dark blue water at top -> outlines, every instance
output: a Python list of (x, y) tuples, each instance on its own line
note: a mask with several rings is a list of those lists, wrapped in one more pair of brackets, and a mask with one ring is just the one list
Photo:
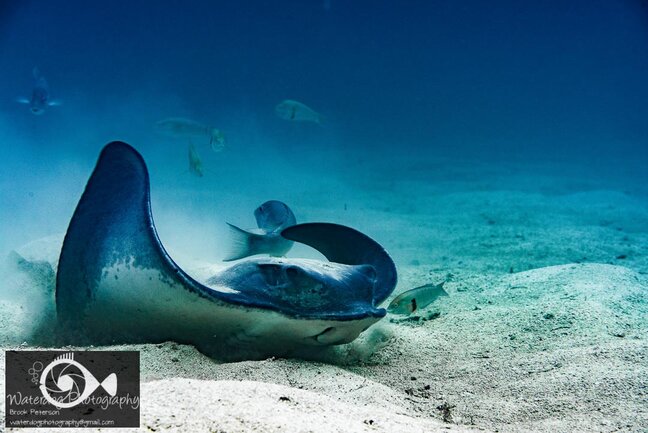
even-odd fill
[[(167, 117), (188, 117), (219, 127), (228, 135), (229, 159), (244, 166), (241, 178), (222, 182), (245, 187), (250, 173), (265, 173), (266, 178), (283, 176), (292, 170), (323, 170), (318, 160), (334, 168), (336, 161), (397, 161), (401, 156), (424, 160), (442, 157), (467, 157), (496, 165), (501, 161), (548, 160), (578, 166), (578, 175), (612, 179), (636, 185), (648, 182), (645, 167), (648, 163), (648, 3), (639, 0), (523, 1), (350, 1), (328, 0), (256, 1), (157, 1), (3, 0), (0, 7), (0, 155), (3, 159), (2, 200), (19, 209), (18, 188), (39, 184), (39, 171), (73, 177), (69, 184), (83, 182), (103, 143), (122, 138), (139, 147), (153, 166), (183, 161), (166, 176), (180, 176), (186, 165), (184, 147), (179, 154), (152, 132), (153, 123)], [(29, 95), (34, 65), (48, 78), (52, 95), (64, 104), (36, 117), (14, 99)], [(274, 116), (274, 105), (286, 98), (302, 101), (326, 116), (323, 126), (290, 124)], [(70, 209), (78, 197), (78, 186), (70, 197), (62, 193), (69, 185), (64, 184), (50, 200)], [(263, 164), (278, 154), (285, 163), (282, 167)], [(407, 170), (395, 168), (384, 176), (407, 176)]]
[(12, 96), (30, 87), (32, 66), (39, 66), (49, 80), (56, 95), (72, 103), (82, 98), (88, 109), (123, 110), (134, 92), (148, 94), (155, 102), (172, 93), (197, 113), (205, 112), (222, 117), (269, 114), (277, 101), (289, 96), (316, 106), (356, 146), (393, 148), (394, 143), (417, 150), (474, 146), (553, 151), (567, 147), (609, 150), (611, 145), (645, 150), (648, 139), (648, 5), (641, 1), (553, 1), (531, 2), (503, 1), (301, 1), (129, 1), (99, 2), (43, 0), (39, 1), (3, 1), (0, 21), (3, 115), (13, 118)]

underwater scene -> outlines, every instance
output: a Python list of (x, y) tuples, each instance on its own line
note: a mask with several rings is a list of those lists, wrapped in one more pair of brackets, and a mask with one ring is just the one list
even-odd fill
[[(645, 0), (493, 1), (394, 0), (158, 1), (3, 0), (0, 5), (0, 327), (3, 431), (20, 431), (12, 398), (14, 356), (35, 351), (58, 354), (51, 364), (30, 364), (31, 387), (48, 401), (38, 408), (39, 431), (72, 431), (81, 426), (99, 431), (135, 431), (124, 424), (97, 423), (115, 414), (85, 399), (118, 396), (128, 382), (118, 372), (87, 370), (82, 358), (96, 352), (137, 353), (139, 360), (138, 426), (140, 431), (215, 432), (648, 432), (648, 4)], [(67, 416), (86, 424), (59, 424)]]

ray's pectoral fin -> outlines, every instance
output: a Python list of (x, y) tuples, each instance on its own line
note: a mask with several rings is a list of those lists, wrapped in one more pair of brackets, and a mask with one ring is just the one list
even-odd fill
[[(151, 215), (149, 175), (143, 157), (128, 144), (121, 142), (112, 142), (103, 149), (70, 222), (64, 241), (60, 256), (56, 281), (56, 304), (58, 318), (63, 321), (81, 320), (87, 307), (92, 301), (105, 276), (105, 272), (113, 266), (122, 266), (132, 269), (143, 269), (154, 270), (163, 281), (180, 283), (189, 290), (196, 292), (204, 291), (199, 284), (180, 269), (168, 255), (159, 240)], [(133, 290), (139, 290), (138, 282), (124, 281)]]
[(67, 319), (82, 314), (101, 280), (104, 268), (121, 263), (165, 269), (159, 254), (159, 242), (153, 228), (150, 215), (148, 174), (142, 157), (125, 143), (113, 142), (104, 148), (75, 211), (67, 231), (60, 257), (58, 269), (56, 295), (57, 311), (60, 318)]
[(350, 265), (370, 265), (373, 269), (367, 267), (366, 272), (371, 274), (375, 273), (375, 281), (373, 293), (374, 306), (380, 304), (391, 294), (396, 285), (397, 275), (394, 262), (382, 246), (366, 235), (356, 230), (346, 226), (330, 223), (306, 223), (292, 226), (285, 229), (280, 233), (287, 239), (308, 245), (318, 250), (330, 261)]

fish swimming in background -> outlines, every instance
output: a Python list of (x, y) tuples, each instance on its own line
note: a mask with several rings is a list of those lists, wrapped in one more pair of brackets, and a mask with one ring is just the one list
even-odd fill
[(193, 174), (198, 177), (203, 177), (203, 173), (202, 162), (193, 144), (189, 144), (189, 149), (188, 155), (189, 161), (189, 171)]
[(321, 124), (323, 117), (318, 113), (304, 104), (293, 100), (284, 100), (275, 107), (275, 112), (278, 117), (285, 120), (296, 122), (311, 122)]
[(34, 67), (33, 71), (34, 85), (32, 92), (31, 98), (20, 97), (17, 101), (20, 103), (29, 105), (32, 113), (36, 115), (44, 114), (46, 107), (56, 106), (60, 105), (61, 102), (50, 99), (49, 87), (46, 80), (37, 67)]
[(231, 261), (258, 254), (266, 254), (276, 257), (284, 256), (293, 246), (293, 242), (281, 236), (281, 232), (286, 228), (296, 224), (296, 218), (291, 210), (285, 203), (275, 200), (270, 200), (260, 205), (254, 212), (257, 223), (258, 229), (254, 229), (244, 230), (229, 223), (228, 224), (232, 232), (234, 242), (229, 255), (223, 261)]
[(158, 133), (171, 137), (178, 138), (208, 138), (210, 146), (214, 152), (220, 152), (225, 147), (225, 136), (220, 130), (189, 119), (181, 118), (169, 118), (157, 122), (155, 128)]
[(389, 305), (387, 309), (388, 313), (408, 315), (419, 309), (425, 308), (438, 298), (444, 296), (448, 296), (448, 294), (443, 288), (444, 283), (443, 282), (439, 284), (428, 284), (406, 291), (395, 298)]

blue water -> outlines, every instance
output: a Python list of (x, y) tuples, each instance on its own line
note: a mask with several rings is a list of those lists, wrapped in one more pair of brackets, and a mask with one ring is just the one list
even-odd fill
[[(161, 232), (178, 220), (221, 227), (208, 235), (218, 236), (225, 221), (251, 219), (252, 208), (268, 198), (289, 199), (299, 217), (299, 206), (321, 201), (342, 208), (358, 187), (384, 195), (396, 194), (394, 183), (410, 180), (431, 183), (457, 175), (452, 172), (438, 174), (457, 160), (472, 160), (497, 172), (516, 165), (519, 171), (533, 170), (530, 162), (544, 167), (538, 176), (572, 176), (567, 189), (618, 189), (645, 200), (648, 169), (648, 6), (645, 1), (402, 1), (295, 0), (291, 1), (147, 1), (12, 0), (0, 2), (0, 221), (0, 253), (50, 233), (63, 232), (102, 145), (116, 139), (128, 141), (144, 154), (151, 170), (154, 205), (163, 216)], [(206, 146), (198, 148), (204, 160), (205, 178), (196, 179), (187, 172), (186, 144), (154, 133), (154, 122), (169, 117), (186, 117), (220, 128), (228, 138), (226, 150), (216, 155)], [(63, 103), (36, 117), (15, 98), (31, 95), (33, 67), (38, 67), (49, 82), (52, 97)], [(276, 103), (292, 98), (308, 105), (326, 117), (322, 125), (290, 123), (273, 114)], [(182, 244), (195, 242), (168, 229), (168, 237)], [(318, 220), (332, 215), (302, 215), (302, 219)], [(543, 188), (532, 181), (527, 188)]]

